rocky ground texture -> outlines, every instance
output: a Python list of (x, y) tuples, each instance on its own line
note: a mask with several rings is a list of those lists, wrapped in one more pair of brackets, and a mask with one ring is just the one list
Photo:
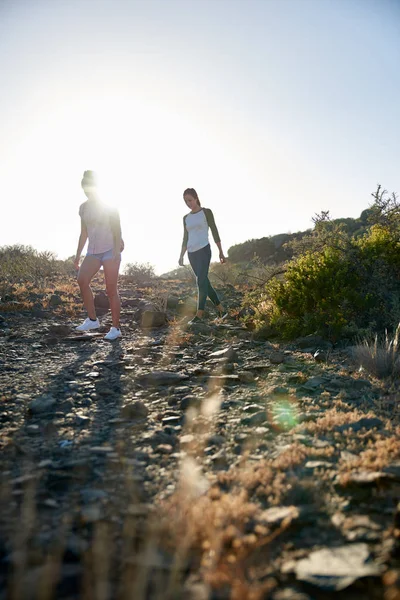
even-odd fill
[[(0, 381), (1, 473), (0, 598), (175, 599), (234, 599), (309, 600), (319, 598), (400, 599), (400, 460), (399, 395), (394, 388), (373, 379), (352, 364), (349, 349), (338, 350), (314, 335), (286, 345), (257, 339), (234, 317), (188, 326), (184, 310), (193, 310), (193, 290), (184, 283), (167, 283), (168, 295), (122, 283), (122, 339), (109, 343), (102, 338), (110, 323), (106, 297), (98, 291), (96, 298), (103, 328), (97, 333), (76, 334), (73, 327), (81, 321), (63, 317), (56, 290), (48, 308), (34, 313), (0, 312)], [(226, 287), (222, 292), (234, 315), (240, 307), (240, 292)]]

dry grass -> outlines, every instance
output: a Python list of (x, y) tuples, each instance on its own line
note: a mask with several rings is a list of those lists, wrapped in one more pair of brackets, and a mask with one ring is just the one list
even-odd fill
[[(81, 309), (81, 303), (76, 303), (75, 300), (79, 295), (79, 289), (76, 280), (63, 277), (50, 283), (47, 279), (33, 282), (29, 281), (14, 284), (9, 290), (9, 296), (12, 300), (0, 303), (0, 312), (5, 313), (25, 311), (29, 311), (36, 307), (44, 309), (52, 308), (55, 314), (70, 315), (75, 315), (78, 308)], [(54, 293), (60, 298), (60, 306), (52, 306), (51, 299)]]
[(378, 435), (375, 440), (368, 440), (367, 448), (359, 453), (354, 459), (350, 461), (341, 459), (339, 462), (339, 471), (344, 474), (349, 472), (349, 468), (353, 471), (379, 471), (386, 467), (392, 462), (400, 457), (400, 428), (396, 428), (396, 435), (388, 438)]
[[(258, 519), (261, 513), (260, 504), (249, 499), (249, 493), (246, 489), (238, 487), (230, 492), (223, 492), (218, 485), (214, 485), (205, 495), (196, 497), (193, 493), (193, 488), (188, 489), (187, 482), (183, 481), (179, 489), (162, 507), (167, 516), (164, 522), (164, 534), (172, 550), (183, 543), (187, 560), (202, 579), (212, 588), (230, 590), (229, 598), (262, 598), (264, 593), (276, 584), (270, 581), (267, 585), (251, 581), (251, 567), (257, 564), (258, 550), (262, 548), (264, 565), (267, 557), (266, 548), (282, 533), (290, 526), (291, 519), (287, 519), (277, 528), (270, 528), (262, 525)], [(263, 473), (261, 479), (268, 480), (272, 484), (273, 476), (269, 470)]]
[(324, 416), (319, 418), (314, 422), (305, 423), (301, 425), (301, 429), (305, 429), (307, 432), (319, 435), (322, 435), (330, 431), (332, 431), (337, 427), (347, 424), (355, 423), (363, 417), (372, 418), (376, 415), (372, 412), (365, 413), (356, 409), (348, 412), (343, 412), (334, 407), (334, 408), (327, 410)]
[(365, 340), (356, 346), (353, 351), (353, 358), (356, 364), (364, 368), (370, 374), (379, 379), (384, 379), (389, 378), (396, 379), (400, 377), (400, 322), (392, 338), (390, 338), (386, 332), (385, 339), (380, 339), (376, 336), (373, 341)]
[(27, 311), (31, 310), (33, 306), (33, 303), (26, 300), (21, 301), (5, 302), (0, 305), (0, 313), (7, 313)]

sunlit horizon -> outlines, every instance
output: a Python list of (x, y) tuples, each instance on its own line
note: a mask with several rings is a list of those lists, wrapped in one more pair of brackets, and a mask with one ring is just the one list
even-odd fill
[(328, 0), (249, 1), (169, 0), (100, 2), (95, 9), (89, 0), (72, 0), (67, 6), (42, 0), (35, 2), (4, 2), (0, 9), (0, 57), (4, 82), (0, 106), (0, 188), (3, 222), (1, 245), (23, 244), (67, 258), (75, 253), (79, 234), (78, 206), (86, 199), (79, 185), (84, 169), (97, 172), (101, 198), (119, 208), (125, 245), (123, 262), (149, 262), (161, 273), (177, 267), (182, 237), (182, 217), (187, 211), (181, 195), (186, 187), (196, 187), (203, 205), (213, 210), (225, 250), (249, 239), (309, 229), (314, 213), (329, 209), (334, 218), (357, 217), (371, 202), (371, 195), (379, 182), (390, 191), (398, 191), (398, 95), (400, 83), (397, 59), (400, 54), (400, 8), (395, 2), (371, 0), (333, 3)]

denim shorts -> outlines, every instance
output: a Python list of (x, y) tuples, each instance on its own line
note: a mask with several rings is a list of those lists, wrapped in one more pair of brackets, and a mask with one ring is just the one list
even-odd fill
[(105, 261), (113, 259), (113, 255), (114, 253), (113, 249), (108, 250), (108, 251), (100, 253), (87, 253), (86, 257), (87, 256), (92, 256), (100, 260), (100, 261), (102, 265)]

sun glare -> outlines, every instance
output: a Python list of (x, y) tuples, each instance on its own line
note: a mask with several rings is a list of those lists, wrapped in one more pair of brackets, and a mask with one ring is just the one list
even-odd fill
[[(233, 147), (226, 146), (216, 123), (207, 117), (207, 110), (194, 113), (182, 103), (165, 102), (154, 93), (151, 99), (113, 81), (107, 81), (107, 86), (112, 92), (104, 92), (105, 86), (71, 94), (66, 83), (34, 94), (35, 124), (19, 132), (18, 157), (16, 148), (10, 148), (10, 158), (15, 152), (14, 173), (3, 164), (10, 199), (23, 203), (28, 224), (50, 216), (55, 210), (63, 215), (63, 230), (56, 232), (50, 227), (44, 236), (30, 228), (26, 236), (31, 244), (40, 249), (56, 249), (60, 257), (70, 256), (74, 252), (78, 227), (77, 212), (79, 204), (84, 201), (80, 188), (80, 179), (85, 168), (97, 171), (100, 195), (106, 203), (117, 207), (120, 211), (126, 245), (123, 262), (150, 262), (159, 273), (176, 267), (181, 235), (181, 220), (185, 210), (182, 198), (183, 188), (195, 186), (206, 206), (210, 204), (218, 216), (224, 212), (223, 231), (233, 233), (237, 226), (235, 208), (242, 198), (252, 194), (252, 180)], [(17, 170), (21, 162), (25, 165), (23, 178)], [(230, 211), (225, 210), (228, 196)], [(230, 246), (225, 233), (226, 249)], [(238, 138), (234, 144), (241, 145)]]

